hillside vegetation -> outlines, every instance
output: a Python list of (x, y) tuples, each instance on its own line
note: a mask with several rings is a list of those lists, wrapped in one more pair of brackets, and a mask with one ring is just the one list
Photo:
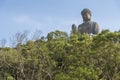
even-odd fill
[(0, 80), (120, 80), (120, 32), (111, 32), (107, 30), (103, 30), (102, 32), (97, 35), (89, 36), (91, 35), (86, 34), (80, 35), (82, 34), (71, 34), (69, 37), (67, 33), (60, 31), (50, 32), (47, 36), (47, 38), (41, 38), (35, 41), (30, 40), (25, 43), (27, 44), (18, 43), (15, 48), (6, 47), (2, 48), (0, 48)]

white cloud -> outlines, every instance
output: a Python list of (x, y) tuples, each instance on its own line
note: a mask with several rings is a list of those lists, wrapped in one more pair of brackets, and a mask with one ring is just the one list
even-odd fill
[(16, 16), (12, 19), (17, 23), (25, 23), (29, 21), (31, 19), (27, 16)]
[(40, 22), (34, 19), (33, 19), (29, 16), (14, 16), (13, 19), (14, 22), (18, 24), (26, 24), (30, 26), (30, 25), (34, 25), (39, 26), (42, 24)]
[(71, 19), (69, 18), (70, 19), (66, 18), (67, 19), (58, 17), (44, 16), (35, 18), (34, 16), (34, 18), (30, 16), (15, 16), (14, 15), (13, 20), (15, 23), (15, 24), (20, 25), (26, 25), (28, 26), (22, 28), (27, 28), (27, 30), (33, 31), (37, 30), (37, 29), (42, 31), (42, 32), (46, 34), (52, 31), (59, 30), (64, 31), (69, 33), (71, 29), (71, 25), (74, 24), (78, 25), (79, 23), (77, 18), (77, 20), (74, 18)]

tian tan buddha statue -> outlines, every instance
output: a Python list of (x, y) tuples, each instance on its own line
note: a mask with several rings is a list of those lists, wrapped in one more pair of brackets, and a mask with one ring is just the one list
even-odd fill
[[(99, 31), (99, 27), (97, 23), (98, 22), (91, 21), (91, 17), (92, 15), (90, 10), (86, 8), (82, 10), (81, 13), (83, 19), (83, 23), (78, 26), (77, 32), (83, 34), (84, 33), (93, 34), (97, 34)], [(76, 25), (72, 25), (72, 32), (74, 30), (74, 26)]]

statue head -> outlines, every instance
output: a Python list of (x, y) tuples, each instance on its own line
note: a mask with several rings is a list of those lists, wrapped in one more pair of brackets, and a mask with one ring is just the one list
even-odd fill
[(91, 11), (88, 9), (86, 8), (82, 10), (81, 13), (84, 23), (86, 21), (90, 21), (91, 19), (91, 15), (92, 17)]

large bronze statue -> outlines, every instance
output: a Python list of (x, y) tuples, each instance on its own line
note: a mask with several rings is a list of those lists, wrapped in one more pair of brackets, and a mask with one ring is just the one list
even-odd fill
[(97, 23), (93, 21), (91, 21), (91, 17), (92, 15), (90, 10), (86, 8), (82, 10), (81, 13), (83, 19), (83, 23), (78, 26), (78, 33), (84, 34), (83, 33), (93, 34), (97, 34), (99, 31), (99, 27)]

